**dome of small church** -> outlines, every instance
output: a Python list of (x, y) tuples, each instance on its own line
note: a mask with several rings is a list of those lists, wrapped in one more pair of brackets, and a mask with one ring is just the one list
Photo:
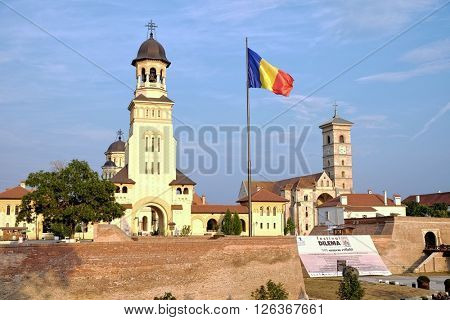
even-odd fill
[(113, 161), (109, 160), (108, 161), (107, 160), (103, 166), (104, 167), (116, 167), (116, 165)]
[(170, 66), (170, 62), (166, 56), (164, 47), (160, 43), (154, 39), (152, 33), (148, 39), (142, 43), (138, 51), (137, 57), (132, 61), (132, 65), (136, 67), (136, 62), (147, 59), (152, 60), (160, 60), (166, 63), (168, 68)]
[(119, 138), (120, 139), (116, 141), (111, 144), (108, 148), (106, 152), (106, 153), (121, 152), (125, 152), (125, 142), (124, 142)]

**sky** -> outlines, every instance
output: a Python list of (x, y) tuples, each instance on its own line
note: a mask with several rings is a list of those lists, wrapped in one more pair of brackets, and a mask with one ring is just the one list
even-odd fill
[[(185, 164), (186, 159), (181, 156), (179, 165), (197, 182), (196, 190), (213, 203), (231, 203), (236, 200), (241, 181), (246, 178), (244, 156), (238, 136), (231, 140), (232, 155), (227, 148), (230, 143), (223, 134), (205, 141), (216, 153), (217, 170), (211, 173), (200, 168), (199, 160), (205, 153), (197, 141), (203, 127), (245, 126), (245, 37), (249, 38), (249, 47), (271, 63), (287, 72), (296, 80), (290, 97), (277, 96), (263, 89), (250, 89), (251, 123), (256, 127), (295, 128), (295, 133), (289, 134), (293, 141), (304, 138), (301, 143), (303, 160), (296, 162), (294, 169), (272, 172), (263, 166), (252, 177), (257, 180), (274, 180), (322, 171), (322, 140), (319, 125), (332, 117), (334, 101), (340, 116), (355, 123), (352, 130), (354, 192), (366, 192), (369, 188), (377, 192), (399, 193), (404, 197), (410, 194), (450, 191), (450, 6), (447, 1), (430, 0), (326, 1), (265, 0), (261, 1), (132, 1), (92, 0), (60, 1), (0, 0), (0, 189), (16, 185), (31, 172), (49, 169), (52, 161), (86, 160), (98, 172), (105, 160), (104, 152), (115, 139), (118, 128), (128, 132), (128, 105), (133, 96), (135, 72), (130, 64), (147, 35), (145, 24), (151, 19), (157, 23), (156, 39), (163, 45), (172, 64), (167, 73), (168, 96), (174, 101), (174, 124), (177, 129), (193, 128), (194, 139), (178, 137), (179, 154), (190, 148), (196, 152), (194, 164)], [(255, 164), (263, 158), (287, 153), (288, 145), (279, 144), (268, 150), (253, 150)], [(269, 133), (264, 132), (261, 139), (263, 144)]]

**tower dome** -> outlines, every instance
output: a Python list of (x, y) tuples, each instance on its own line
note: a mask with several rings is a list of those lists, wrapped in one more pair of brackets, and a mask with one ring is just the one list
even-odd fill
[(119, 140), (116, 141), (111, 144), (108, 148), (106, 152), (107, 153), (121, 152), (125, 152), (125, 142), (122, 141), (120, 137)]
[(153, 34), (151, 32), (149, 39), (148, 39), (142, 43), (139, 49), (136, 57), (131, 64), (136, 67), (136, 62), (144, 60), (159, 60), (165, 62), (168, 68), (171, 64), (166, 56), (164, 47), (157, 41), (153, 38)]

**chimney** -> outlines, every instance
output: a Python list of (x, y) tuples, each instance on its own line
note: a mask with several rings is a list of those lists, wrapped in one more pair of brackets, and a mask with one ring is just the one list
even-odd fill
[(394, 199), (394, 203), (396, 206), (400, 206), (401, 204), (401, 196), (397, 194), (395, 194), (393, 195)]
[(342, 205), (346, 206), (348, 203), (347, 195), (341, 195), (340, 197), (340, 201)]
[(24, 181), (21, 181), (20, 183), (20, 187), (25, 188), (26, 188), (26, 185)]
[(368, 194), (372, 194), (372, 192), (373, 194), (372, 189), (368, 189)]
[(384, 190), (384, 204), (386, 207), (388, 203), (387, 202), (387, 192), (388, 191)]
[(205, 205), (206, 203), (206, 196), (203, 194), (201, 197), (202, 204)]
[(261, 190), (261, 187), (259, 186), (257, 186), (256, 189), (257, 192)]
[(419, 203), (420, 203), (420, 195), (416, 195), (416, 202)]

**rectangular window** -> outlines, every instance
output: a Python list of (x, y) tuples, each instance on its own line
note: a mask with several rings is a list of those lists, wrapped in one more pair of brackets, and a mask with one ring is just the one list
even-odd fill
[(11, 206), (7, 205), (6, 212), (7, 215), (10, 215), (10, 207)]
[(157, 149), (159, 153), (160, 151), (160, 137), (158, 137), (157, 144)]
[(145, 162), (145, 174), (148, 174), (148, 162)]
[(308, 195), (304, 195), (304, 201), (308, 201)]
[(308, 227), (309, 227), (307, 223), (305, 226), (306, 231), (307, 230), (308, 232)]
[(260, 229), (263, 229), (263, 223), (260, 223)]
[(306, 210), (305, 213), (305, 217), (308, 217), (308, 207), (306, 207), (305, 210)]
[(151, 151), (154, 152), (155, 150), (155, 144), (154, 137), (152, 137), (151, 146)]
[(19, 211), (19, 206), (16, 205), (15, 208), (15, 215), (18, 215)]
[(152, 162), (151, 165), (151, 174), (154, 174), (154, 162)]
[(271, 228), (270, 227), (270, 225), (271, 224), (267, 223), (267, 229)]
[(276, 223), (273, 224), (274, 229), (276, 229)]
[(148, 137), (145, 137), (145, 151), (148, 151)]
[(160, 162), (158, 162), (157, 165), (157, 173), (159, 176), (160, 172)]

